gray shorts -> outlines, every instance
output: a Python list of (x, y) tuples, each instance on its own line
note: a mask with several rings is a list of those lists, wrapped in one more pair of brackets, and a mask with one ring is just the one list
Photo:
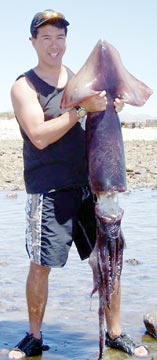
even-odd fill
[(88, 258), (94, 246), (96, 237), (96, 225), (94, 205), (94, 198), (88, 188), (74, 188), (58, 191), (53, 191), (46, 194), (27, 194), (26, 211), (26, 247), (30, 260), (34, 263), (47, 267), (60, 267), (64, 266), (67, 260), (69, 251), (73, 241), (74, 241), (81, 259), (85, 259)]

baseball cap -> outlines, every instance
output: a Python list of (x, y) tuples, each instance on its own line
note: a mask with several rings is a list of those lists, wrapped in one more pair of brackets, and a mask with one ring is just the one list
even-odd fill
[(30, 30), (31, 33), (33, 37), (33, 35), (38, 28), (45, 23), (49, 22), (54, 23), (52, 22), (60, 21), (64, 26), (68, 26), (69, 24), (69, 23), (65, 18), (63, 14), (54, 10), (50, 9), (48, 9), (41, 12), (36, 13), (31, 23)]

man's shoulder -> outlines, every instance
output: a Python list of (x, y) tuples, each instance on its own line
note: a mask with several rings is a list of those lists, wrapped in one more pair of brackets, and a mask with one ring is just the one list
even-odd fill
[(34, 92), (34, 88), (31, 82), (27, 76), (27, 72), (23, 72), (25, 73), (20, 74), (16, 79), (13, 84), (11, 88), (11, 92), (13, 93), (28, 92), (28, 93), (33, 90)]
[(30, 70), (25, 71), (19, 75), (17, 76), (16, 81), (22, 78), (24, 78), (28, 76), (29, 76), (30, 72), (31, 74), (32, 69), (28, 69)]

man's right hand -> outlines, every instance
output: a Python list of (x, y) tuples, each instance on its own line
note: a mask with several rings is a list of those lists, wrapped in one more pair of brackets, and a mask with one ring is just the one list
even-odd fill
[(91, 97), (85, 100), (80, 103), (79, 102), (79, 106), (85, 108), (87, 112), (96, 112), (105, 111), (107, 106), (107, 102), (106, 91), (104, 90), (102, 91), (97, 93)]

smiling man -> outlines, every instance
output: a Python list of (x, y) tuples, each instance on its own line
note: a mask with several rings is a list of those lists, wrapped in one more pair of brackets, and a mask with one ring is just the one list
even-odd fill
[[(82, 260), (89, 257), (95, 243), (96, 225), (94, 207), (94, 199), (89, 187), (88, 178), (88, 169), (86, 155), (85, 128), (85, 116), (87, 112), (98, 112), (106, 110), (107, 98), (105, 90), (97, 93), (93, 97), (70, 109), (64, 110), (59, 107), (65, 86), (73, 75), (72, 71), (68, 67), (63, 65), (62, 61), (66, 48), (67, 29), (69, 23), (62, 14), (51, 10), (46, 10), (36, 14), (32, 21), (30, 29), (31, 35), (30, 39), (38, 57), (38, 62), (36, 67), (19, 76), (13, 85), (11, 91), (12, 104), (24, 141), (23, 153), (24, 165), (24, 177), (27, 195), (26, 210), (26, 247), (30, 260), (30, 267), (26, 287), (29, 321), (30, 328), (26, 335), (9, 354), (9, 358), (14, 359), (40, 355), (45, 348), (42, 339), (41, 328), (48, 296), (48, 277), (52, 267), (63, 267), (66, 263), (73, 240), (77, 245), (78, 251)], [(148, 355), (145, 346), (138, 346), (126, 335), (122, 336), (119, 322), (120, 316), (120, 291), (115, 291), (112, 297), (111, 311), (105, 310), (108, 335), (106, 344), (112, 347), (116, 347), (128, 353), (139, 356)], [(120, 111), (123, 107), (123, 101), (115, 100), (115, 111)], [(86, 219), (82, 224), (80, 216), (84, 211)]]

